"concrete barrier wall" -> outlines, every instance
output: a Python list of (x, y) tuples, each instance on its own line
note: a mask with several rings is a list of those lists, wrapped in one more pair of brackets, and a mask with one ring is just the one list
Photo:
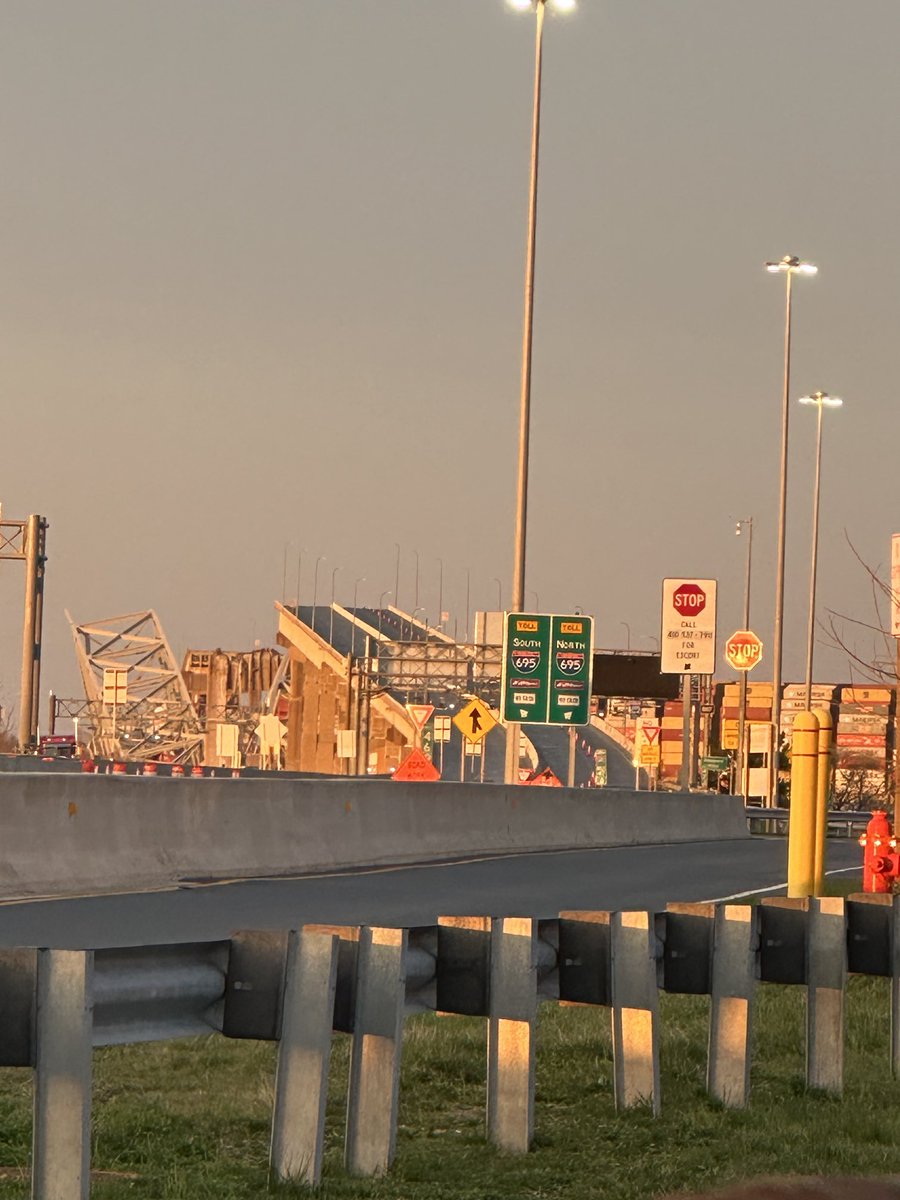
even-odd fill
[(688, 795), (451, 784), (408, 784), (372, 780), (170, 779), (113, 776), (0, 774), (0, 897), (143, 889), (198, 877), (236, 878), (329, 871), (349, 867), (436, 861), (501, 852), (706, 841), (747, 837), (742, 798), (704, 794)]

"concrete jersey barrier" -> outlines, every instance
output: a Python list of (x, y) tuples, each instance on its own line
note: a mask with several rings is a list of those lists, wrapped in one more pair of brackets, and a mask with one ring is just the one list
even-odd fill
[(343, 868), (453, 860), (458, 857), (502, 853), (722, 840), (748, 837), (742, 798), (716, 795), (439, 784), (360, 780), (156, 779), (124, 776), (7, 774), (0, 776), (0, 897), (148, 889), (192, 878), (244, 878), (325, 872)]

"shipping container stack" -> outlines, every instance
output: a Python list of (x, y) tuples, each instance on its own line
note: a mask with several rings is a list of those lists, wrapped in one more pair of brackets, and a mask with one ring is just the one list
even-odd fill
[(677, 783), (681, 767), (682, 757), (683, 711), (681, 700), (665, 702), (660, 731), (660, 746), (661, 758), (659, 770), (659, 778), (661, 782)]
[(835, 784), (838, 789), (849, 785), (852, 777), (861, 792), (877, 796), (884, 792), (892, 748), (893, 713), (892, 709), (893, 689), (878, 687), (852, 687), (841, 687), (835, 736)]
[[(785, 747), (790, 748), (793, 730), (793, 723), (797, 713), (807, 709), (807, 690), (805, 684), (789, 684), (784, 687), (781, 714), (781, 734)], [(831, 713), (833, 725), (836, 713), (836, 694), (839, 690), (836, 684), (813, 684), (811, 692), (811, 709), (827, 708)]]
[[(722, 751), (736, 751), (738, 747), (740, 708), (740, 683), (726, 683), (722, 689), (719, 731), (719, 743)], [(772, 723), (773, 686), (770, 682), (748, 682), (747, 691), (747, 708), (746, 719), (748, 723)]]

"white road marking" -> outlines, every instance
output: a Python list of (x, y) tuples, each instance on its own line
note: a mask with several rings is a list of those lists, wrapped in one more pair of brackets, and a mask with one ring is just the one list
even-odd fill
[[(765, 888), (755, 889), (713, 899), (703, 902), (712, 904), (725, 903), (750, 897), (779, 891), (787, 887), (787, 881)], [(851, 872), (858, 872), (862, 869), (860, 865), (831, 870), (825, 872), (826, 877)]]

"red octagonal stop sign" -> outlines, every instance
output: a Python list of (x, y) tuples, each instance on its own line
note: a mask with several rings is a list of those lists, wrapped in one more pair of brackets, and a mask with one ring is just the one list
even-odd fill
[(756, 634), (749, 630), (738, 630), (725, 642), (725, 655), (728, 662), (736, 671), (749, 671), (760, 662), (763, 648), (762, 642)]
[(706, 595), (703, 589), (694, 583), (683, 583), (673, 594), (673, 604), (676, 610), (683, 616), (696, 615), (703, 611), (706, 604)]

